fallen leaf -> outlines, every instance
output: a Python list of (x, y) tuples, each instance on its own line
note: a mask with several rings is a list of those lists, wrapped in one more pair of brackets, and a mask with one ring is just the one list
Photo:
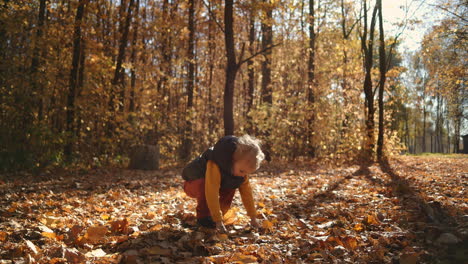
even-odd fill
[(25, 240), (26, 243), (29, 249), (30, 249), (36, 256), (39, 252), (36, 246), (31, 241), (27, 240)]
[(366, 223), (370, 225), (380, 225), (380, 222), (377, 217), (373, 214), (369, 214), (366, 219)]
[(92, 227), (88, 228), (84, 237), (88, 242), (93, 243), (97, 243), (101, 241), (107, 233), (108, 232), (108, 228), (105, 226), (94, 226), (96, 227)]
[(111, 222), (111, 231), (115, 233), (119, 232), (125, 234), (127, 234), (129, 230), (129, 223), (127, 219), (125, 218), (121, 220), (118, 220)]
[(107, 255), (108, 254), (101, 249), (97, 249), (92, 251), (91, 251), (85, 254), (86, 257), (103, 257)]
[(56, 234), (52, 232), (53, 233), (49, 232), (43, 232), (40, 234), (44, 237), (51, 238), (51, 239), (55, 239), (57, 238)]
[(255, 256), (249, 255), (245, 255), (241, 253), (235, 253), (230, 257), (229, 261), (233, 262), (237, 261), (241, 263), (257, 263), (257, 259)]
[(264, 229), (271, 230), (273, 229), (273, 223), (268, 220), (264, 220), (262, 224), (262, 226)]
[(399, 263), (402, 264), (417, 264), (419, 257), (419, 255), (420, 254), (412, 252), (414, 253), (404, 253), (400, 256)]
[(153, 246), (155, 247), (147, 248), (146, 248), (142, 250), (145, 254), (150, 255), (163, 255), (168, 256), (166, 255), (171, 255), (172, 252), (171, 249), (161, 248), (163, 247), (157, 246)]
[(74, 248), (64, 248), (63, 251), (63, 255), (67, 260), (68, 262), (73, 264), (77, 264), (85, 262), (85, 255), (76, 249)]
[(8, 233), (4, 232), (5, 231), (0, 231), (0, 241), (2, 242), (6, 241), (7, 237), (8, 237)]
[(226, 234), (217, 234), (216, 236), (219, 241), (224, 241), (228, 240), (228, 235)]

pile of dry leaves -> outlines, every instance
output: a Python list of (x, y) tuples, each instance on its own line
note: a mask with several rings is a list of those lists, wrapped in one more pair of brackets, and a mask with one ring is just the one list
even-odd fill
[(25, 176), (0, 182), (0, 263), (266, 263), (466, 263), (468, 256), (468, 180), (468, 156), (446, 157), (399, 157), (388, 164), (334, 168), (289, 165), (279, 166), (281, 169), (266, 166), (253, 177), (252, 181), (262, 228), (258, 230), (251, 229), (237, 193), (233, 209), (224, 217), (230, 231), (226, 234), (217, 234), (209, 230), (196, 228), (194, 214), (195, 202), (184, 194), (179, 170), (148, 172), (121, 170), (99, 170), (84, 174), (64, 173), (39, 177)]

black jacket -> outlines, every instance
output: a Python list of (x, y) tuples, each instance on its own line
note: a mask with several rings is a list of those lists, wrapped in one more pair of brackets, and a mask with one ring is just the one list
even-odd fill
[(221, 175), (221, 189), (237, 189), (244, 182), (245, 178), (243, 177), (235, 176), (231, 173), (232, 169), (232, 159), (238, 140), (238, 138), (234, 136), (225, 136), (218, 141), (215, 145), (207, 150), (188, 164), (183, 170), (182, 175), (183, 179), (188, 181), (203, 178), (205, 177), (207, 161), (210, 160), (216, 163), (220, 169)]

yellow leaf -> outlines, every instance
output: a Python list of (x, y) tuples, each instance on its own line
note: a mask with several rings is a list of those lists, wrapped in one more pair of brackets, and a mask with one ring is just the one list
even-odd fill
[(105, 214), (101, 215), (101, 219), (105, 220), (109, 220), (111, 218), (109, 217), (111, 216)]
[(237, 261), (241, 263), (257, 263), (257, 259), (255, 256), (249, 255), (245, 255), (240, 253), (236, 253), (232, 255), (230, 259), (230, 262), (235, 262)]
[(273, 228), (273, 223), (267, 220), (264, 220), (262, 224), (262, 226), (264, 229), (268, 229), (269, 230)]
[(54, 239), (57, 237), (55, 233), (47, 232), (43, 232), (40, 234), (44, 237), (46, 237)]
[(362, 224), (360, 223), (359, 223), (354, 226), (354, 230), (358, 232), (362, 231), (364, 228)]
[(380, 222), (374, 214), (370, 215), (368, 215), (367, 218), (367, 224), (374, 225), (380, 225)]

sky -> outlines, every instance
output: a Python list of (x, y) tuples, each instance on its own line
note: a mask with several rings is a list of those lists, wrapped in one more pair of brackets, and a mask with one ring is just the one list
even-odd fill
[(435, 12), (431, 4), (435, 4), (436, 0), (382, 0), (384, 21), (384, 30), (386, 31), (386, 35), (396, 35), (402, 31), (402, 27), (397, 25), (408, 19), (413, 19), (420, 20), (421, 23), (414, 25), (409, 24), (404, 30), (400, 38), (403, 41), (400, 47), (401, 51), (414, 51), (418, 49), (422, 40), (424, 35), (431, 26), (441, 18), (442, 14), (439, 12)]

